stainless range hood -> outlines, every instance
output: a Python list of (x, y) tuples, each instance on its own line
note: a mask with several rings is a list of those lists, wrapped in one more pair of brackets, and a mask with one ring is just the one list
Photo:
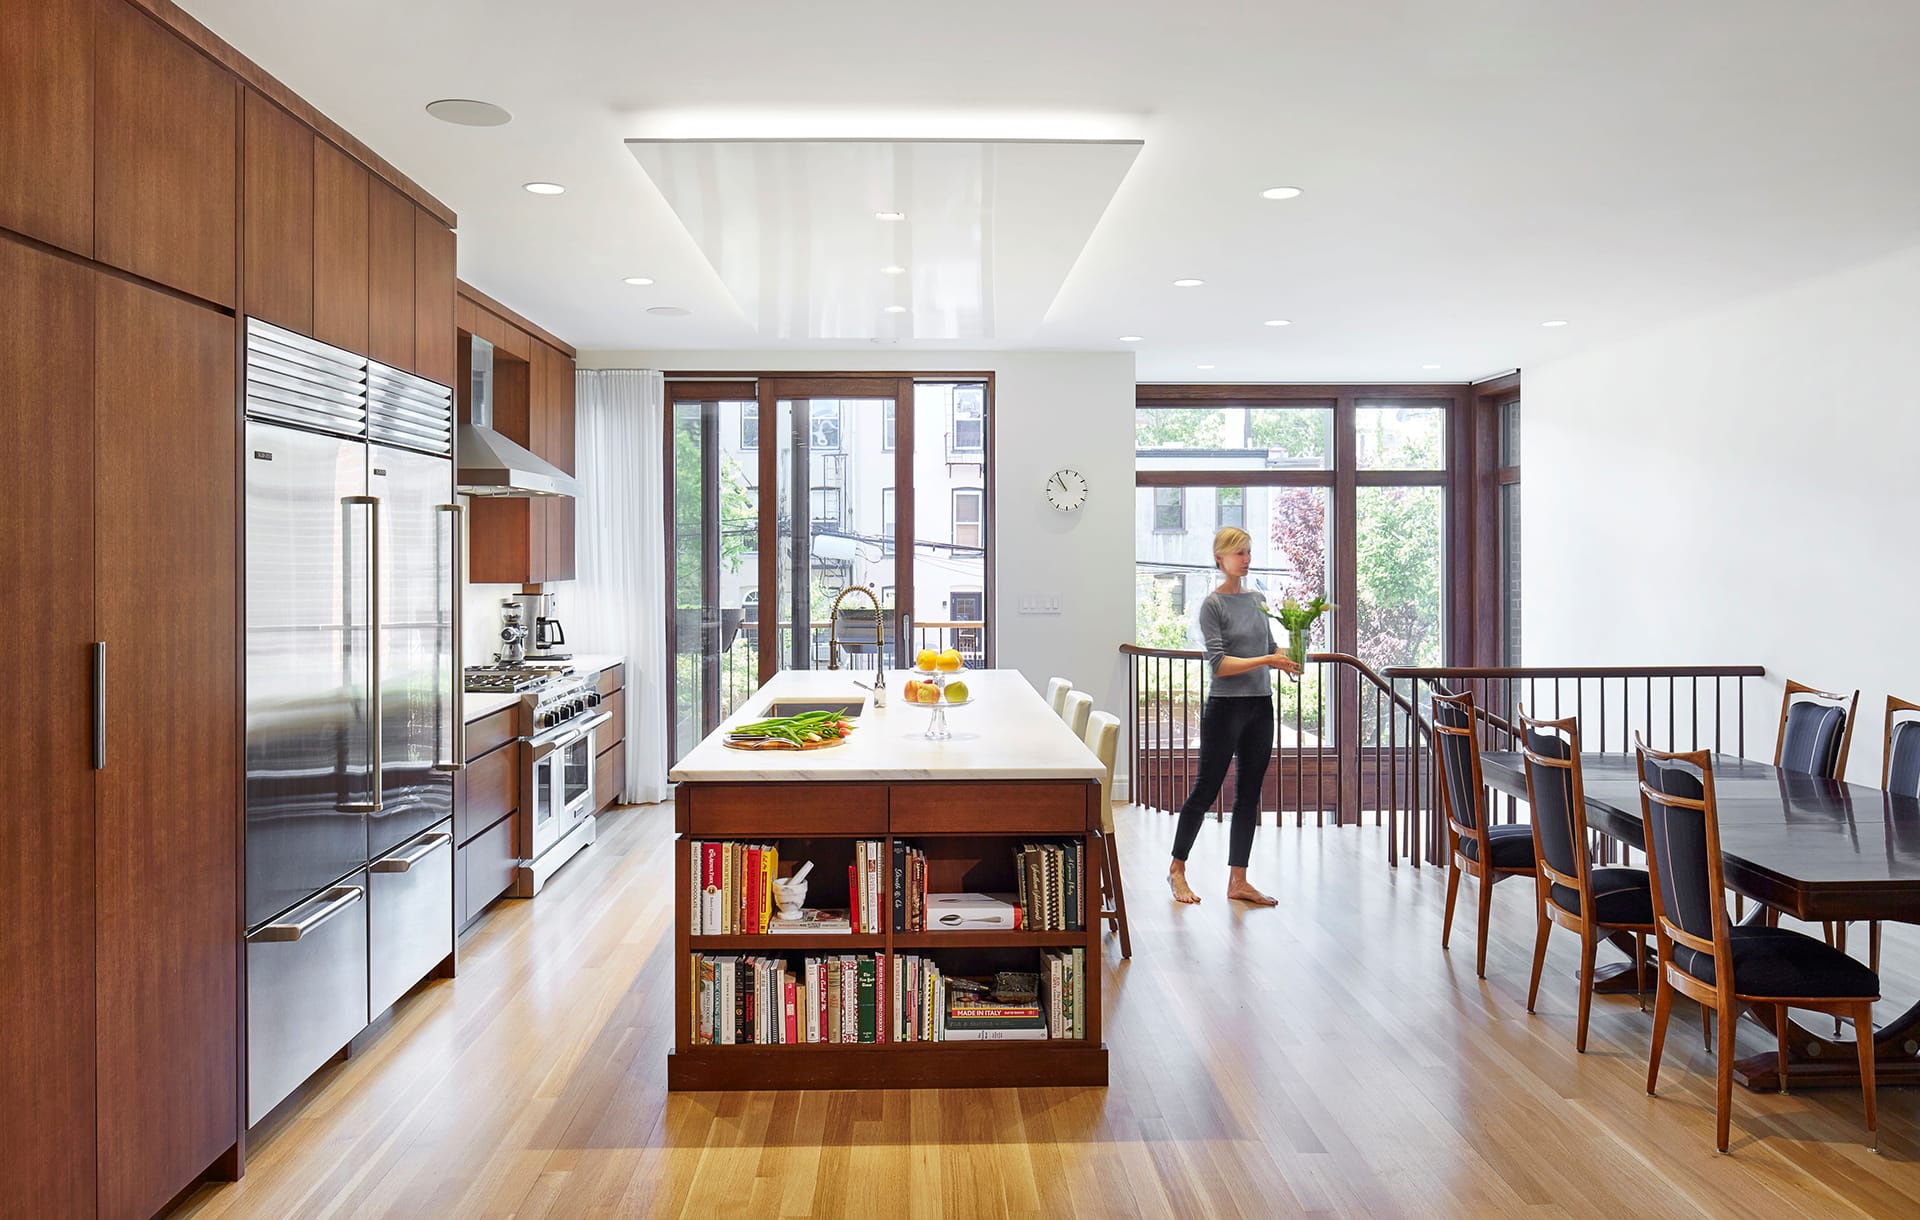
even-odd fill
[(492, 428), (494, 384), (493, 344), (476, 336), (472, 338), (472, 368), (470, 392), (470, 424), (460, 425), (456, 435), (457, 491), (472, 496), (513, 497), (575, 496), (577, 487), (574, 477)]

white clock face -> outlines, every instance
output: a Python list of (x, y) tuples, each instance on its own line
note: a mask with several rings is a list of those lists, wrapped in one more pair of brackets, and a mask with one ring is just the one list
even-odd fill
[(1045, 489), (1047, 500), (1056, 509), (1062, 511), (1074, 511), (1083, 505), (1088, 493), (1087, 479), (1076, 470), (1061, 468), (1048, 477)]

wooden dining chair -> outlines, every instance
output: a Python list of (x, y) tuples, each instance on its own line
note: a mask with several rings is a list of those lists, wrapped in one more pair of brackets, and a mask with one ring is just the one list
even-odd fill
[(1061, 713), (1062, 718), (1076, 736), (1084, 739), (1092, 710), (1092, 697), (1084, 691), (1072, 690), (1067, 695)]
[(1463, 873), (1478, 879), (1478, 902), (1476, 975), (1484, 979), (1492, 887), (1504, 878), (1537, 875), (1533, 831), (1524, 824), (1490, 826), (1474, 719), (1474, 704), (1471, 691), (1449, 696), (1436, 688), (1432, 703), (1436, 769), (1452, 841), (1442, 939), (1443, 950), (1447, 949), (1460, 878)]
[(1113, 781), (1117, 756), (1120, 722), (1113, 714), (1093, 711), (1083, 739), (1104, 768), (1099, 797), (1100, 805), (1102, 849), (1100, 863), (1102, 879), (1099, 919), (1113, 925), (1119, 937), (1123, 958), (1131, 958), (1130, 931), (1128, 926), (1113, 813)]
[(1535, 882), (1538, 907), (1537, 936), (1526, 1010), (1533, 1013), (1551, 927), (1556, 923), (1578, 934), (1582, 946), (1576, 1051), (1585, 1052), (1598, 943), (1613, 931), (1631, 932), (1634, 937), (1636, 994), (1644, 1011), (1645, 939), (1654, 932), (1650, 874), (1641, 869), (1591, 866), (1577, 719), (1538, 720), (1519, 715), (1538, 875)]
[(1072, 686), (1070, 680), (1059, 677), (1053, 677), (1048, 680), (1046, 692), (1048, 703), (1056, 715), (1062, 715), (1066, 697)]
[(1680, 993), (1713, 1010), (1718, 1022), (1716, 1117), (1716, 1147), (1724, 1154), (1729, 1144), (1731, 1090), (1737, 1017), (1744, 1006), (1769, 1005), (1775, 1009), (1781, 1091), (1788, 1087), (1788, 1009), (1797, 1008), (1853, 1018), (1867, 1129), (1877, 1148), (1872, 1007), (1881, 992), (1877, 975), (1867, 966), (1811, 936), (1778, 927), (1731, 923), (1724, 898), (1725, 885), (1710, 752), (1666, 753), (1650, 750), (1636, 733), (1636, 750), (1645, 842), (1651, 875), (1659, 965), (1647, 1092), (1654, 1095), (1673, 994)]
[(1859, 696), (1858, 689), (1850, 696), (1824, 691), (1790, 680), (1785, 683), (1774, 763), (1775, 769), (1839, 780), (1843, 779)]
[[(1890, 795), (1920, 800), (1920, 704), (1889, 695), (1886, 701), (1883, 753), (1882, 789)], [(1882, 921), (1874, 920), (1869, 923), (1869, 965), (1876, 973), (1880, 967), (1882, 940)], [(1844, 925), (1841, 926), (1838, 947), (1845, 949)]]

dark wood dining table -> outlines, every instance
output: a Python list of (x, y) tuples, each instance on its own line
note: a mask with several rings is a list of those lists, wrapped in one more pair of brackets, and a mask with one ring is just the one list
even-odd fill
[[(1747, 918), (1756, 922), (1774, 911), (1812, 922), (1877, 919), (1920, 924), (1920, 800), (1889, 795), (1878, 789), (1782, 771), (1752, 760), (1715, 754), (1712, 761), (1726, 884), (1758, 904)], [(1634, 755), (1583, 753), (1581, 763), (1589, 828), (1643, 851), (1641, 807)], [(1821, 1036), (1791, 1021), (1787, 1048), (1793, 1085), (1859, 1083), (1853, 1042)], [(1905, 1012), (1875, 1030), (1877, 1084), (1920, 1084), (1920, 1000), (1919, 996)], [(1482, 776), (1490, 788), (1526, 800), (1524, 757), (1515, 750), (1482, 753)], [(1777, 1051), (1739, 1061), (1735, 1077), (1748, 1088), (1767, 1091), (1778, 1087)], [(1752, 1013), (1770, 1032), (1776, 1016), (1770, 1009)]]

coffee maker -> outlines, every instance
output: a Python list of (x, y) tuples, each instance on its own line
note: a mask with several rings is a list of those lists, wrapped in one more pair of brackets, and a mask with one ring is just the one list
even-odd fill
[(503, 598), (503, 620), (521, 625), (526, 643), (525, 662), (532, 663), (570, 660), (574, 655), (565, 648), (566, 639), (563, 627), (557, 616), (557, 598), (552, 594), (521, 594)]

